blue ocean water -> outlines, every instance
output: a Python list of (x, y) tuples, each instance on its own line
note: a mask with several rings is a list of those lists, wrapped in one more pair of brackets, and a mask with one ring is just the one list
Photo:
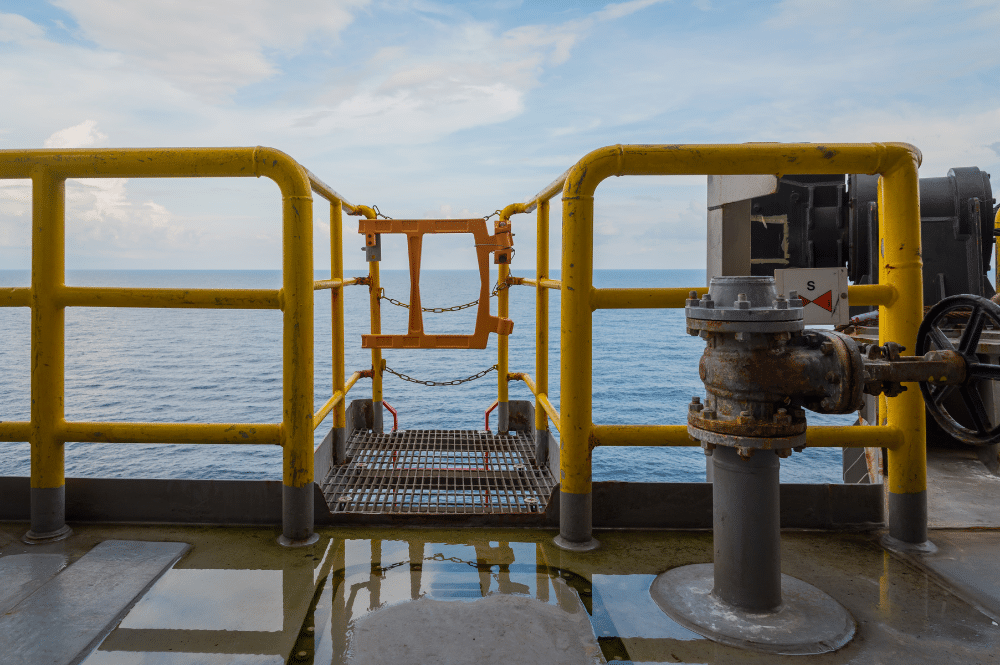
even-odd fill
[[(66, 419), (148, 422), (279, 422), (281, 417), (281, 313), (277, 311), (241, 311), (69, 308), (66, 313)], [(594, 422), (608, 424), (684, 424), (690, 396), (704, 394), (696, 369), (704, 342), (685, 333), (682, 310), (619, 310), (594, 313), (593, 356)], [(278, 479), (281, 475), (281, 452), (277, 447), (68, 443), (66, 447), (67, 476), (85, 477)], [(458, 386), (426, 387), (385, 374), (384, 398), (399, 411), (400, 429), (483, 429), (483, 411), (496, 399), (497, 374)], [(597, 448), (593, 454), (594, 480), (653, 482), (704, 480), (705, 458), (699, 448)], [(68, 284), (87, 286), (222, 288), (278, 288), (282, 279), (279, 271), (68, 271)], [(29, 420), (30, 311), (25, 308), (0, 308), (0, 420)], [(496, 335), (485, 350), (390, 350), (383, 353), (389, 367), (416, 378), (437, 381), (464, 378), (496, 363)], [(516, 325), (510, 339), (510, 369), (535, 375), (535, 289), (511, 287), (510, 314)], [(423, 307), (443, 307), (471, 301), (478, 297), (478, 273), (471, 271), (424, 271), (421, 276)], [(345, 289), (346, 373), (371, 367), (370, 353), (360, 348), (360, 335), (369, 331), (368, 288), (358, 285)], [(703, 270), (595, 270), (596, 287), (685, 287), (704, 283)], [(809, 449), (782, 462), (783, 482), (841, 482), (840, 449)], [(330, 293), (317, 291), (315, 330), (315, 401), (317, 408), (331, 395)], [(559, 296), (550, 295), (550, 400), (559, 405)], [(476, 309), (424, 316), (426, 329), (433, 332), (472, 332)], [(1, 443), (0, 475), (29, 475), (29, 449), (27, 443)], [(384, 294), (405, 302), (409, 299), (408, 271), (382, 271)], [(407, 311), (383, 301), (383, 332), (406, 331)], [(29, 271), (0, 271), (0, 286), (29, 286)], [(853, 417), (809, 414), (811, 424), (851, 424)], [(510, 399), (533, 399), (523, 382), (510, 383)], [(348, 399), (371, 398), (370, 381), (361, 379)], [(317, 431), (317, 444), (329, 427), (329, 419)], [(515, 269), (514, 275), (534, 276)]]

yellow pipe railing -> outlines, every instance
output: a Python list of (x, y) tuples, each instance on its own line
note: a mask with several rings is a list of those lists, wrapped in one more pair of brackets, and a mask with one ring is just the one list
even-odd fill
[(17, 442), (30, 440), (32, 430), (30, 422), (20, 421), (6, 421), (0, 423), (0, 442)]
[(31, 289), (23, 287), (9, 287), (0, 289), (0, 307), (31, 307)]
[[(538, 386), (531, 390), (536, 395), (535, 412), (535, 427), (537, 432), (547, 430), (547, 416), (551, 418), (555, 411), (547, 400), (549, 364), (549, 294), (545, 283), (554, 281), (549, 279), (549, 220), (550, 205), (548, 200), (538, 202), (536, 213), (536, 337), (536, 357), (535, 370)], [(558, 413), (552, 420), (558, 432)], [(526, 376), (524, 381), (531, 387)]]
[[(313, 417), (313, 428), (317, 429), (329, 413), (336, 407), (343, 404), (347, 394), (354, 385), (364, 374), (359, 371), (355, 371), (342, 389), (334, 392), (333, 395)], [(335, 422), (334, 427), (338, 426)], [(338, 425), (342, 427), (345, 425)]]
[(510, 373), (506, 376), (508, 380), (519, 380), (525, 383), (528, 388), (536, 398), (536, 429), (546, 429), (547, 423), (547, 419), (551, 420), (557, 431), (560, 431), (560, 416), (558, 412), (549, 400), (546, 394), (534, 382), (526, 373)]
[[(686, 425), (593, 425), (591, 429), (591, 446), (615, 446), (676, 447), (701, 445), (690, 438)], [(806, 438), (806, 447), (879, 447), (891, 449), (899, 448), (903, 442), (903, 431), (888, 427), (829, 426), (808, 427)]]
[(889, 284), (876, 284), (872, 285), (848, 285), (848, 302), (853, 306), (874, 306), (891, 305), (896, 300), (896, 291), (895, 287)]
[[(497, 374), (498, 400), (499, 404), (498, 411), (498, 431), (502, 433), (507, 431), (509, 425), (508, 414), (509, 393), (508, 387), (509, 354), (508, 335), (498, 335), (497, 346)], [(498, 317), (505, 319), (509, 317), (509, 289), (501, 289), (498, 294)], [(510, 269), (508, 264), (499, 264), (498, 269), (498, 283), (502, 285), (506, 282)]]
[(64, 422), (55, 425), (55, 436), (58, 441), (126, 443), (216, 444), (255, 444), (282, 445), (281, 425), (269, 423), (236, 424), (228, 423), (138, 423), (116, 422)]
[[(346, 395), (357, 379), (352, 375), (352, 380), (345, 385), (345, 330), (343, 289), (331, 288), (331, 344), (332, 366), (332, 387), (335, 389), (343, 385), (342, 396)], [(343, 280), (343, 205), (341, 199), (332, 199), (330, 205), (331, 282), (340, 282), (341, 286), (345, 286), (349, 283), (357, 283), (357, 279)], [(346, 435), (346, 406), (345, 399), (333, 403), (334, 415), (332, 426), (338, 444)], [(334, 461), (342, 462), (334, 449)], [(314, 418), (314, 429), (318, 426), (319, 422)], [(337, 396), (334, 394), (331, 401)]]
[[(549, 278), (536, 279), (520, 277), (511, 277), (508, 282), (512, 285), (521, 285), (545, 288), (559, 290), (563, 287), (560, 280), (548, 279)], [(544, 206), (548, 207), (548, 202), (544, 202)], [(547, 236), (545, 240), (547, 246), (548, 242)], [(540, 205), (538, 209), (542, 209)]]
[(1000, 293), (1000, 236), (995, 235), (1000, 229), (1000, 208), (998, 208), (995, 218), (994, 223), (995, 247), (996, 247), (994, 268), (995, 272), (995, 290)]
[[(285, 154), (269, 148), (243, 148), (0, 150), (0, 179), (32, 179), (32, 287), (0, 289), (0, 307), (31, 307), (31, 422), (0, 422), (0, 441), (29, 440), (31, 447), (32, 534), (65, 534), (63, 443), (70, 441), (109, 441), (125, 443), (185, 443), (270, 444), (283, 446), (284, 543), (307, 541), (313, 536), (312, 513), (313, 455), (313, 290), (330, 287), (333, 293), (356, 280), (344, 280), (336, 258), (341, 256), (340, 210), (359, 210)], [(64, 415), (65, 310), (66, 306), (241, 309), (280, 309), (283, 313), (283, 418), (281, 424), (66, 422)], [(208, 177), (266, 177), (278, 184), (282, 198), (282, 289), (276, 290), (104, 288), (65, 285), (65, 182), (67, 178), (152, 177)], [(334, 251), (331, 280), (317, 286), (312, 273), (312, 191), (331, 202), (331, 246)], [(334, 307), (334, 385), (343, 385), (343, 374), (336, 375), (343, 356), (343, 307)]]
[(703, 286), (688, 288), (617, 288), (593, 289), (591, 294), (590, 303), (592, 310), (605, 309), (664, 308), (682, 308), (691, 291), (696, 291), (700, 296), (708, 292), (708, 288)]
[(281, 309), (281, 291), (274, 289), (188, 289), (91, 287), (63, 286), (56, 291), (55, 298), (59, 306), (133, 308), (194, 308), (217, 309)]
[[(372, 335), (381, 335), (381, 312), (380, 303), (381, 297), (380, 274), (380, 261), (370, 261), (368, 282), (370, 294), (370, 314), (371, 318), (370, 331)], [(380, 348), (371, 348), (372, 366), (372, 405), (377, 418), (382, 414), (383, 390), (383, 367), (382, 352)], [(369, 219), (377, 219), (377, 213), (370, 206), (358, 205), (355, 210), (354, 214), (363, 216)]]
[[(824, 144), (660, 145), (610, 146), (589, 153), (559, 180), (563, 182), (563, 231), (561, 333), (561, 491), (579, 515), (562, 514), (561, 529), (574, 536), (568, 541), (589, 540), (590, 527), (577, 524), (590, 512), (574, 497), (591, 493), (591, 449), (603, 437), (620, 445), (640, 445), (658, 438), (665, 445), (691, 445), (684, 426), (674, 428), (601, 426), (592, 423), (592, 312), (600, 308), (683, 307), (689, 289), (595, 289), (593, 285), (593, 196), (598, 185), (610, 176), (641, 175), (862, 173), (879, 174), (880, 239), (886, 247), (879, 284), (848, 287), (851, 305), (879, 305), (882, 342), (889, 339), (902, 343), (911, 353), (922, 314), (919, 210), (917, 172), (920, 152), (908, 144)], [(925, 501), (926, 471), (923, 407), (919, 392), (912, 390), (889, 402), (887, 428), (869, 434), (861, 429), (816, 427), (809, 429), (808, 445), (878, 445), (889, 448), (890, 493)], [(920, 512), (914, 507), (905, 509), (911, 518)], [(552, 186), (533, 199), (540, 201)]]
[[(367, 283), (366, 282), (365, 278), (353, 278), (349, 279), (335, 278), (334, 279), (324, 280), (316, 280), (314, 283), (314, 290), (326, 290), (331, 289), (336, 290), (347, 286)], [(341, 253), (341, 264), (342, 262), (342, 251)]]

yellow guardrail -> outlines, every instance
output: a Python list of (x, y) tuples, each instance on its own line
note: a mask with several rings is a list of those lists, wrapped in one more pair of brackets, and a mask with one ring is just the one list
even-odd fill
[[(313, 430), (320, 420), (333, 410), (335, 427), (345, 426), (344, 397), (361, 373), (345, 384), (342, 288), (358, 280), (343, 280), (341, 210), (359, 210), (287, 155), (266, 147), (242, 148), (0, 150), (0, 178), (32, 180), (32, 254), (31, 287), (0, 290), (0, 306), (31, 308), (31, 413), (29, 422), (0, 422), (0, 441), (29, 441), (31, 445), (32, 536), (40, 538), (57, 537), (66, 532), (64, 442), (268, 444), (283, 446), (283, 542), (292, 545), (313, 539)], [(283, 419), (281, 423), (175, 423), (67, 422), (64, 407), (65, 307), (209, 308), (214, 309), (277, 309), (283, 311)], [(278, 184), (282, 198), (282, 287), (278, 289), (174, 289), (83, 287), (65, 285), (65, 183), (68, 178), (110, 178), (114, 177), (141, 178), (194, 177), (266, 177)], [(333, 300), (333, 398), (315, 415), (313, 411), (313, 290), (331, 289)], [(316, 282), (313, 277), (313, 190), (331, 203), (331, 279)]]
[[(512, 278), (509, 283), (536, 287), (536, 385), (523, 373), (502, 374), (507, 380), (524, 380), (536, 398), (536, 428), (543, 430), (551, 418), (560, 432), (561, 535), (566, 542), (590, 541), (591, 450), (598, 445), (633, 446), (695, 446), (684, 426), (597, 425), (592, 422), (592, 313), (600, 309), (653, 308), (682, 308), (690, 290), (705, 293), (706, 287), (675, 288), (599, 289), (593, 286), (593, 222), (595, 189), (607, 177), (637, 175), (699, 175), (879, 173), (880, 240), (884, 251), (879, 284), (849, 286), (850, 304), (880, 306), (880, 344), (892, 339), (913, 350), (922, 314), (920, 227), (917, 172), (921, 155), (915, 147), (900, 143), (846, 144), (768, 144), (722, 145), (615, 145), (592, 151), (547, 188), (511, 212), (538, 210), (536, 279)], [(911, 390), (887, 402), (887, 424), (879, 427), (809, 427), (806, 445), (817, 447), (887, 447), (890, 496), (903, 497), (890, 517), (890, 532), (903, 534), (921, 519), (926, 533), (926, 514), (920, 515), (919, 503), (926, 498), (926, 463), (923, 404), (919, 391)], [(548, 401), (548, 288), (561, 292), (561, 412), (557, 412)], [(563, 242), (561, 280), (548, 279), (548, 201), (562, 191)]]

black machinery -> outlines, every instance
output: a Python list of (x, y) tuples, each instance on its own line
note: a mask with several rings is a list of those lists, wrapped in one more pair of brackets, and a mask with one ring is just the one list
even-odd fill
[[(798, 268), (847, 267), (849, 280), (857, 285), (878, 283), (878, 234), (877, 175), (787, 175), (780, 178), (776, 193), (751, 199), (751, 275), (772, 276), (775, 268)], [(994, 242), (994, 200), (989, 175), (976, 167), (952, 168), (945, 177), (921, 178), (919, 184), (924, 274), (924, 304), (929, 306), (950, 295), (968, 294), (990, 297), (995, 293), (987, 279)]]

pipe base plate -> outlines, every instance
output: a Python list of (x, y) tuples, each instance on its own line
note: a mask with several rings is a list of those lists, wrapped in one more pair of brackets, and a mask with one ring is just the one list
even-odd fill
[(734, 647), (785, 655), (811, 655), (835, 651), (848, 643), (856, 633), (856, 622), (847, 610), (836, 600), (812, 585), (787, 575), (781, 575), (783, 602), (776, 611), (763, 613), (745, 611), (720, 600), (711, 593), (714, 585), (714, 564), (696, 564), (676, 568), (661, 574), (654, 581), (650, 590), (652, 598), (667, 615), (681, 625), (711, 640)]
[(553, 541), (556, 546), (563, 550), (574, 552), (589, 552), (595, 550), (600, 547), (600, 542), (592, 537), (589, 541), (581, 542), (574, 542), (566, 540), (561, 535), (555, 537)]
[(22, 541), (26, 544), (42, 544), (64, 540), (72, 534), (72, 529), (67, 525), (63, 525), (61, 528), (51, 532), (43, 533), (36, 533), (30, 530), (22, 537)]
[(319, 534), (314, 533), (307, 538), (299, 540), (293, 540), (288, 538), (284, 535), (279, 536), (277, 541), (281, 546), (290, 548), (305, 547), (315, 544), (319, 539)]
[(886, 549), (894, 553), (911, 554), (932, 554), (937, 551), (937, 547), (929, 540), (919, 543), (909, 543), (891, 536), (887, 534), (883, 534), (879, 540), (881, 545)]

